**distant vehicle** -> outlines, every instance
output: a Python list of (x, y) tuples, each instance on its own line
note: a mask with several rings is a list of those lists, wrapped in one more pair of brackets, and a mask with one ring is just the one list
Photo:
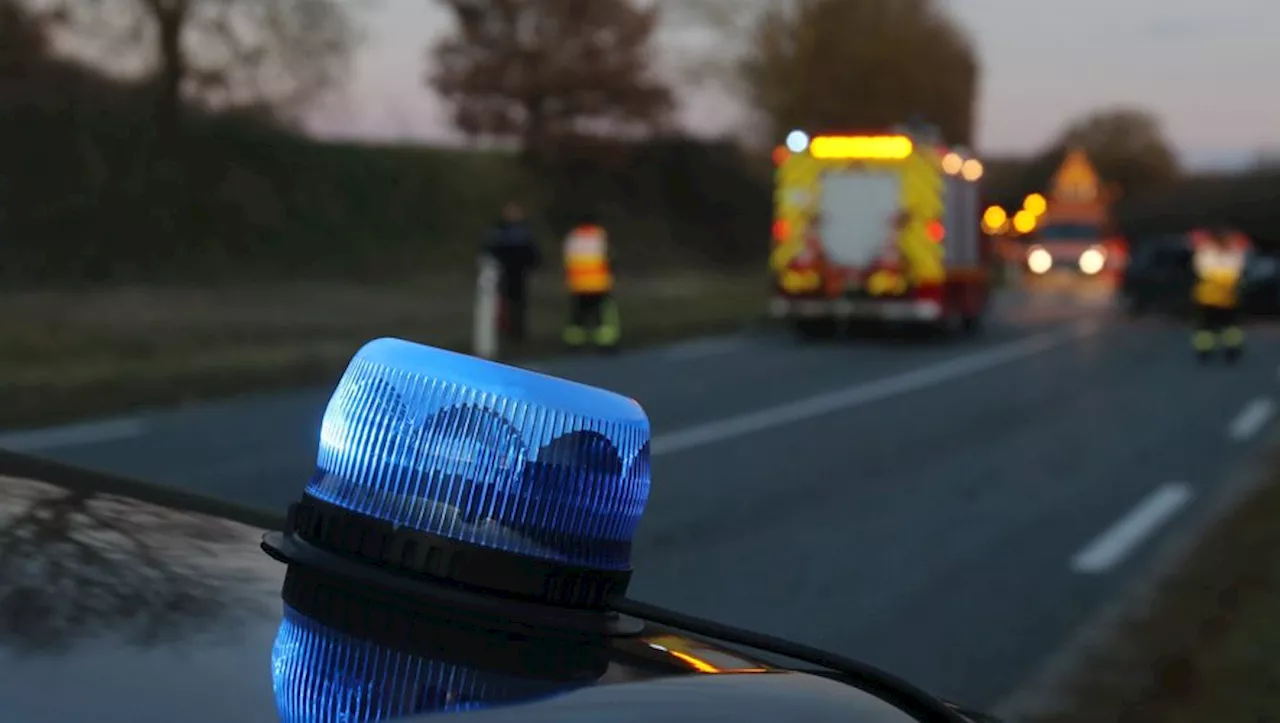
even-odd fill
[(1061, 222), (1048, 224), (1025, 238), (1026, 248), (1025, 267), (1034, 276), (1042, 276), (1050, 273), (1063, 272), (1080, 276), (1104, 278), (1118, 276), (1125, 265), (1126, 245), (1123, 240), (1108, 232), (1104, 224), (1085, 222)]
[(1186, 234), (1167, 234), (1135, 239), (1132, 256), (1122, 278), (1120, 294), (1125, 308), (1132, 316), (1154, 312), (1184, 316), (1192, 311), (1191, 293), (1195, 278), (1192, 266), (1192, 249)]
[(905, 323), (945, 330), (972, 330), (978, 327), (989, 302), (988, 243), (981, 231), (978, 184), (983, 164), (962, 152), (941, 147), (928, 131), (894, 131), (887, 134), (815, 136), (794, 130), (774, 157), (777, 164), (772, 264), (775, 273), (774, 316), (792, 322), (804, 336), (832, 335), (845, 321), (862, 320)]
[[(1132, 315), (1161, 314), (1183, 317), (1192, 312), (1191, 292), (1196, 279), (1193, 270), (1191, 244), (1187, 234), (1173, 233), (1138, 238), (1134, 240), (1132, 257), (1124, 272), (1120, 292), (1125, 309)], [(1241, 293), (1242, 308), (1249, 314), (1262, 315), (1280, 314), (1280, 251), (1253, 248), (1248, 255)]]
[(1280, 314), (1280, 252), (1269, 250), (1254, 250), (1247, 259), (1245, 272), (1244, 307), (1246, 312), (1258, 315), (1273, 315)]

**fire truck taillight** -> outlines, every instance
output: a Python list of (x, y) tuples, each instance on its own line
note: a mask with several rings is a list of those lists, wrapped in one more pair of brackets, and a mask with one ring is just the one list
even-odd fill
[(944, 295), (944, 287), (940, 284), (922, 284), (916, 288), (916, 296), (917, 300), (934, 302), (939, 304), (943, 301)]
[(944, 224), (937, 220), (933, 220), (928, 225), (927, 232), (931, 240), (937, 243), (943, 242), (946, 232)]

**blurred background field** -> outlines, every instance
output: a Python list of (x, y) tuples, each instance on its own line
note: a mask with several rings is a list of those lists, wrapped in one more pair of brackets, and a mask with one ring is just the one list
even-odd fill
[[(0, 380), (0, 425), (21, 426), (103, 414), (138, 407), (179, 403), (258, 389), (332, 383), (360, 344), (381, 336), (395, 336), (464, 351), (470, 350), (472, 280), (456, 277), (428, 277), (381, 284), (306, 282), (198, 287), (123, 286), (73, 291), (26, 291), (0, 295)], [(638, 277), (620, 284), (618, 294), (630, 347), (692, 335), (736, 330), (763, 317), (767, 277), (762, 274)], [(506, 359), (556, 353), (567, 304), (553, 275), (534, 278), (529, 343), (503, 352)]]

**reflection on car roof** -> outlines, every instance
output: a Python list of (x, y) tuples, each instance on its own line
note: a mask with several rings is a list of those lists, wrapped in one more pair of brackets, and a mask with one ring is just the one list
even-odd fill
[(595, 723), (606, 719), (612, 723), (667, 721), (682, 723), (765, 720), (846, 723), (905, 723), (913, 719), (884, 701), (841, 683), (821, 677), (792, 673), (780, 673), (763, 676), (745, 676), (741, 675), (662, 678), (610, 688), (588, 688), (556, 698), (513, 708), (499, 708), (468, 713), (468, 719), (477, 723)]

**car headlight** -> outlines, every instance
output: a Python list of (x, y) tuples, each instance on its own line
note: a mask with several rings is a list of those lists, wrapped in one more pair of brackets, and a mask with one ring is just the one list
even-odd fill
[(1105, 265), (1106, 259), (1105, 253), (1100, 248), (1090, 248), (1083, 252), (1079, 258), (1078, 265), (1081, 271), (1088, 275), (1093, 275), (1099, 273)]
[(1032, 247), (1028, 254), (1027, 261), (1028, 268), (1034, 273), (1039, 274), (1043, 274), (1049, 271), (1053, 265), (1053, 260), (1048, 251), (1041, 247)]

